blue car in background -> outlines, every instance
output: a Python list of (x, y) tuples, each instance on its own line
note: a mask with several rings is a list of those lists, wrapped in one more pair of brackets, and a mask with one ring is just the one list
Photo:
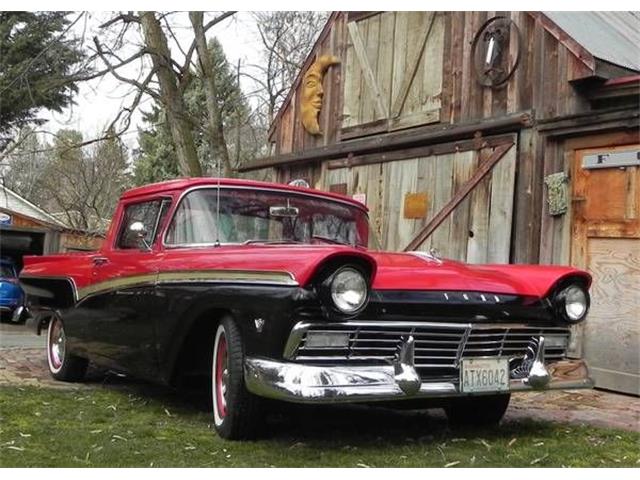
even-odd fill
[(9, 318), (14, 322), (19, 322), (23, 320), (23, 316), (25, 296), (23, 291), (19, 284), (16, 268), (14, 262), (8, 259), (0, 259), (0, 314)]

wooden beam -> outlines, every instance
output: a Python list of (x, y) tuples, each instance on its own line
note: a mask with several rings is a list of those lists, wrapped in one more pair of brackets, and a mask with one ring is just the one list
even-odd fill
[(412, 251), (419, 247), (444, 221), (453, 211), (471, 192), (478, 184), (493, 168), (515, 143), (512, 142), (499, 146), (495, 149), (491, 156), (482, 162), (469, 180), (456, 192), (454, 196), (416, 235), (403, 250), (405, 251)]
[(448, 141), (472, 138), (477, 135), (487, 136), (493, 134), (512, 132), (534, 125), (534, 118), (532, 112), (527, 111), (493, 119), (478, 121), (471, 123), (417, 127), (409, 130), (394, 132), (346, 141), (303, 151), (258, 159), (239, 168), (241, 172), (286, 165), (292, 163), (301, 163), (346, 157), (350, 154), (360, 154), (386, 151), (440, 143)]
[(444, 143), (440, 143), (429, 146), (422, 146), (406, 149), (360, 155), (356, 156), (350, 155), (345, 159), (341, 159), (331, 160), (327, 162), (327, 168), (331, 170), (348, 167), (353, 167), (409, 159), (420, 157), (425, 157), (472, 150), (478, 150), (490, 147), (496, 147), (501, 145), (514, 143), (514, 134), (505, 134), (505, 135), (490, 137), (478, 137), (473, 139)]
[(383, 13), (382, 11), (347, 11), (347, 21), (350, 22), (354, 21), (355, 22), (365, 19), (378, 14)]
[(596, 112), (591, 111), (543, 120), (540, 120), (537, 127), (538, 131), (545, 132), (567, 128), (573, 128), (591, 125), (601, 125), (607, 122), (618, 121), (628, 121), (636, 125), (640, 116), (640, 110), (635, 106), (632, 108), (605, 110)]

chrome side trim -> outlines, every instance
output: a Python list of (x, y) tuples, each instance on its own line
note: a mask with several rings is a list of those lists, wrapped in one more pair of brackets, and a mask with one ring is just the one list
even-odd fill
[(151, 285), (155, 284), (157, 274), (146, 274), (144, 275), (137, 275), (124, 277), (120, 277), (95, 283), (83, 288), (79, 289), (78, 294), (78, 301), (85, 299), (87, 297), (101, 293), (105, 293), (112, 290), (116, 290), (120, 288), (130, 288), (138, 286)]
[(298, 283), (290, 272), (266, 271), (230, 270), (204, 270), (202, 271), (174, 271), (119, 277), (90, 285), (79, 290), (79, 301), (89, 296), (107, 292), (113, 290), (143, 286), (179, 283), (227, 283), (273, 285), (278, 286), (298, 286)]
[[(289, 362), (283, 362), (251, 357), (245, 359), (244, 372), (245, 383), (249, 391), (257, 395), (290, 402), (318, 404), (381, 401), (423, 398), (442, 398), (468, 395), (460, 392), (457, 381), (443, 381), (423, 382), (415, 393), (406, 393), (396, 382), (394, 366), (315, 366)], [(583, 360), (563, 360), (546, 365), (552, 378), (541, 390), (592, 388), (594, 383), (589, 376), (587, 365)], [(525, 379), (511, 379), (510, 384), (510, 392), (531, 391), (533, 387), (525, 383)], [(481, 394), (490, 394), (496, 392), (484, 392)]]
[(158, 273), (157, 283), (212, 281), (217, 282), (250, 283), (256, 283), (274, 285), (299, 286), (294, 276), (290, 272), (282, 271), (240, 270), (213, 270), (191, 271), (168, 271)]
[[(75, 303), (79, 302), (90, 296), (114, 290), (149, 285), (180, 283), (186, 282), (191, 283), (203, 282), (208, 283), (230, 283), (284, 286), (298, 286), (298, 283), (290, 272), (281, 271), (223, 270), (213, 270), (191, 271), (187, 270), (155, 273), (118, 277), (89, 285), (85, 287), (78, 289), (72, 277), (24, 275), (19, 279), (60, 280), (66, 280), (71, 284)], [(38, 287), (27, 287), (32, 290)]]

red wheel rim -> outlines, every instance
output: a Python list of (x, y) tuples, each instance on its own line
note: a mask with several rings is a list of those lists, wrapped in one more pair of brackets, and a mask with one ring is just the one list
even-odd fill
[(226, 396), (228, 385), (227, 349), (226, 339), (223, 333), (219, 338), (216, 356), (216, 364), (215, 373), (217, 409), (220, 418), (224, 418), (226, 415)]
[(65, 353), (65, 336), (62, 324), (58, 319), (53, 319), (51, 327), (49, 330), (49, 346), (48, 351), (51, 365), (56, 370), (61, 368)]

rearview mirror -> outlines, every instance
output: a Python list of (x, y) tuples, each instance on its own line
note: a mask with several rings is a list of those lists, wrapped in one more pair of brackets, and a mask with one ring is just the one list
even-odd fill
[(151, 246), (147, 242), (145, 238), (148, 232), (144, 224), (140, 221), (136, 221), (131, 223), (129, 227), (129, 231), (135, 234), (135, 236), (138, 240), (141, 250), (151, 250)]
[(299, 215), (299, 210), (297, 207), (285, 206), (273, 206), (269, 208), (270, 216), (275, 217), (283, 217), (294, 218)]

